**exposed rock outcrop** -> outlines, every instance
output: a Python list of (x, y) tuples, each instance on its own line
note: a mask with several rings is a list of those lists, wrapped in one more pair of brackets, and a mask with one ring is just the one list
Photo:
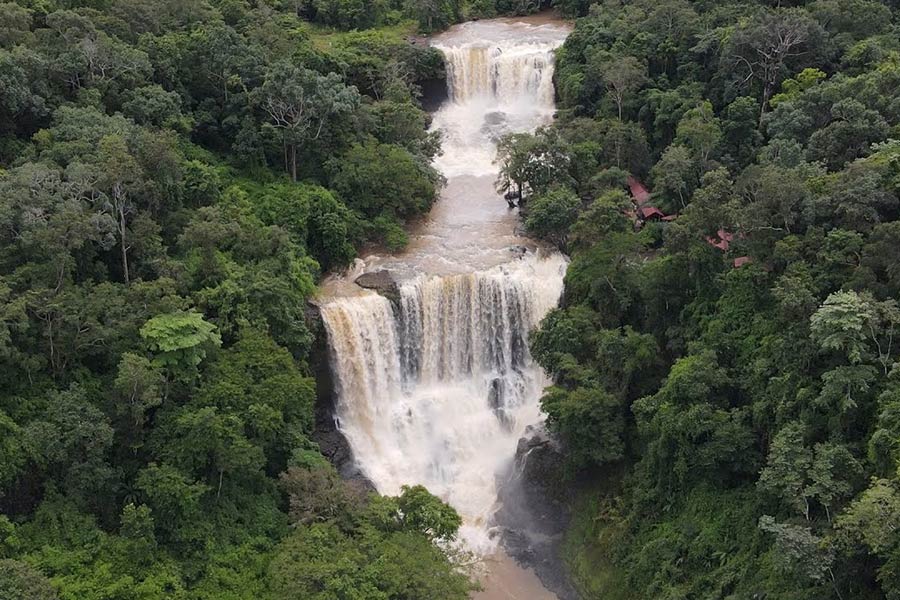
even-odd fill
[(563, 479), (564, 459), (557, 441), (552, 438), (543, 426), (527, 428), (524, 437), (519, 440), (514, 463), (507, 478), (501, 485), (499, 495), (501, 507), (495, 516), (496, 521), (502, 528), (502, 543), (508, 554), (521, 563), (533, 569), (544, 585), (562, 600), (578, 600), (579, 596), (570, 583), (560, 555), (560, 545), (569, 520), (569, 486)]
[(381, 270), (365, 273), (356, 278), (355, 283), (363, 288), (375, 291), (389, 300), (396, 305), (400, 300), (400, 292), (398, 284), (396, 280), (390, 272), (386, 270)]

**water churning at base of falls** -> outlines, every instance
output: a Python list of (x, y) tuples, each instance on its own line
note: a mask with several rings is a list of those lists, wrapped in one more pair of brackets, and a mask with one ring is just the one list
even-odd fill
[(491, 532), (491, 517), (496, 509), (498, 478), (511, 464), (518, 440), (527, 426), (540, 422), (539, 397), (548, 380), (529, 355), (528, 334), (560, 300), (566, 264), (565, 257), (516, 234), (517, 217), (493, 189), (495, 144), (502, 133), (533, 130), (553, 117), (553, 50), (563, 42), (568, 29), (560, 24), (532, 25), (503, 19), (459, 25), (433, 41), (446, 57), (450, 101), (434, 115), (434, 126), (443, 132), (443, 154), (434, 163), (449, 180), (442, 197), (403, 254), (365, 257), (355, 272), (389, 269), (399, 281), (399, 294), (394, 300), (358, 288), (346, 292), (348, 275), (320, 303), (328, 336), (337, 397), (336, 418), (364, 475), (384, 494), (398, 494), (402, 485), (422, 484), (455, 507), (465, 520), (459, 536), (470, 550), (487, 555), (497, 546)]

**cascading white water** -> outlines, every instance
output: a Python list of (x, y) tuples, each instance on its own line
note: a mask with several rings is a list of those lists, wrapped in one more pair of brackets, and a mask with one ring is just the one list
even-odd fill
[(555, 25), (520, 27), (509, 25), (500, 30), (489, 23), (466, 23), (445, 37), (438, 38), (435, 45), (445, 56), (450, 103), (435, 114), (435, 126), (444, 132), (444, 155), (435, 163), (448, 176), (464, 174), (483, 175), (495, 173), (494, 156), (496, 139), (506, 132), (531, 130), (550, 119), (554, 111), (554, 92), (553, 79), (554, 51), (565, 38), (565, 29)]
[(547, 380), (528, 352), (528, 334), (560, 299), (566, 258), (513, 234), (517, 219), (493, 190), (495, 141), (505, 131), (528, 131), (549, 120), (553, 110), (553, 53), (568, 31), (561, 25), (533, 25), (493, 21), (461, 25), (435, 41), (446, 57), (451, 102), (435, 113), (434, 126), (444, 131), (443, 155), (435, 163), (448, 179), (448, 186), (423, 230), (416, 234), (407, 253), (389, 257), (367, 257), (361, 270), (388, 269), (401, 280), (395, 303), (371, 291), (336, 294), (320, 303), (328, 335), (337, 395), (337, 419), (362, 471), (382, 493), (397, 494), (405, 484), (422, 484), (454, 506), (465, 520), (460, 534), (469, 549), (486, 554), (496, 547), (489, 528), (497, 497), (497, 475), (509, 465), (525, 427), (541, 421), (538, 400)]
[(456, 507), (467, 518), (462, 535), (472, 549), (487, 553), (494, 547), (487, 530), (496, 495), (495, 475), (505, 462), (512, 458), (516, 443), (526, 425), (540, 421), (537, 400), (547, 382), (541, 370), (533, 365), (527, 346), (527, 333), (559, 300), (564, 259), (560, 256), (542, 257), (534, 256), (484, 272), (464, 275), (422, 277), (401, 285), (398, 307), (376, 293), (337, 299), (321, 306), (330, 341), (339, 403), (339, 423), (366, 475), (385, 493), (397, 493), (403, 484), (421, 483)]

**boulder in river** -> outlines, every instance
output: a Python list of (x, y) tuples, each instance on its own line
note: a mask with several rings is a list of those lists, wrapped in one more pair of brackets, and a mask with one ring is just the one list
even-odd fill
[(399, 286), (396, 280), (390, 272), (386, 270), (380, 270), (371, 272), (365, 273), (356, 278), (355, 283), (363, 288), (375, 291), (395, 304), (399, 302), (400, 296)]

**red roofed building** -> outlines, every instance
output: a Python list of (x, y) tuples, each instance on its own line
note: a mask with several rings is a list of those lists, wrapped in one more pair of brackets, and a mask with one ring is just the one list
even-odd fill
[(747, 264), (752, 263), (752, 259), (748, 256), (743, 256), (734, 259), (733, 264), (734, 268), (739, 268)]
[(666, 215), (659, 209), (655, 207), (651, 206), (639, 206), (638, 211), (640, 215), (643, 220), (649, 220), (655, 218), (661, 219), (665, 219)]
[(634, 202), (637, 206), (641, 206), (650, 200), (650, 192), (637, 180), (633, 176), (628, 176), (626, 182), (629, 187)]

